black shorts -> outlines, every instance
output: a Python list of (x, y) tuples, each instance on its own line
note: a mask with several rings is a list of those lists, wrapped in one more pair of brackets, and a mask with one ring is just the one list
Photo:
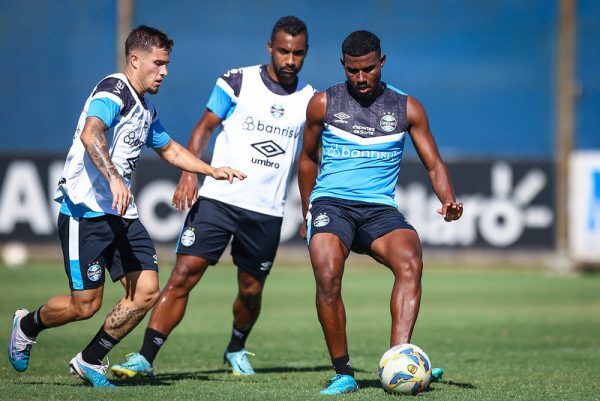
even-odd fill
[(279, 245), (282, 218), (263, 214), (245, 209), (208, 198), (200, 198), (189, 211), (183, 226), (178, 242), (176, 252), (180, 255), (192, 255), (202, 257), (210, 261), (213, 265), (217, 263), (228, 243), (233, 235), (231, 251), (234, 264), (239, 268), (257, 277), (264, 277), (269, 274)]
[(312, 204), (307, 222), (307, 243), (310, 247), (310, 240), (317, 233), (331, 233), (340, 238), (347, 248), (357, 253), (371, 254), (371, 245), (374, 240), (396, 229), (409, 229), (414, 231), (413, 227), (397, 209), (391, 206), (329, 197), (323, 197), (315, 200)]
[(109, 270), (112, 281), (117, 281), (127, 273), (144, 270), (158, 270), (157, 253), (146, 229), (138, 219), (127, 219), (114, 215), (109, 214), (92, 218), (75, 218), (59, 212), (58, 223), (58, 229), (63, 252), (65, 269), (68, 277), (71, 290), (83, 290), (96, 288), (104, 284), (105, 278), (105, 269)]

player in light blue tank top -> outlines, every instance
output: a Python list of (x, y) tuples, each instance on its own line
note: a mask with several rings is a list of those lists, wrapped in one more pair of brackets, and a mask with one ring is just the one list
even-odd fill
[[(392, 328), (390, 346), (409, 342), (418, 313), (421, 293), (422, 251), (417, 233), (397, 209), (394, 199), (394, 190), (399, 174), (405, 138), (409, 134), (427, 172), (433, 188), (441, 203), (438, 213), (447, 221), (457, 220), (462, 214), (462, 204), (456, 201), (450, 178), (437, 149), (424, 108), (416, 99), (381, 81), (381, 71), (386, 58), (381, 52), (379, 39), (369, 31), (357, 31), (350, 34), (342, 44), (342, 60), (347, 80), (315, 95), (308, 106), (299, 165), (299, 182), (303, 211), (307, 223), (301, 233), (306, 236), (315, 275), (317, 295), (317, 311), (336, 374), (321, 394), (339, 394), (358, 390), (348, 353), (344, 304), (341, 295), (341, 282), (345, 261), (351, 250), (369, 254), (392, 270), (395, 278), (391, 299)], [(319, 174), (319, 149), (322, 145), (321, 161)]]
[(397, 89), (382, 83), (382, 93), (367, 105), (363, 106), (350, 95), (347, 82), (343, 82), (332, 86), (325, 91), (327, 104), (322, 141), (323, 150), (322, 155), (321, 172), (310, 198), (311, 202), (321, 197), (328, 196), (345, 199), (389, 205), (395, 207), (394, 191), (400, 169), (407, 127), (406, 118), (407, 95)]

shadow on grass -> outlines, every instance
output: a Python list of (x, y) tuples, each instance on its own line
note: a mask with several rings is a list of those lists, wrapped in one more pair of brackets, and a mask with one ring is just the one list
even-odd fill
[[(243, 380), (252, 381), (253, 376), (244, 377), (242, 376), (233, 376), (230, 369), (218, 369), (191, 371), (170, 372), (160, 373), (153, 377), (149, 378), (115, 379), (110, 380), (116, 385), (125, 387), (130, 386), (168, 386), (172, 385), (174, 381), (185, 380), (212, 381), (218, 381), (222, 382)], [(331, 366), (307, 366), (303, 367), (271, 367), (254, 369), (258, 374), (275, 373), (319, 372), (332, 370)]]
[(456, 382), (449, 380), (442, 380), (438, 382), (436, 382), (436, 383), (448, 385), (457, 387), (461, 388), (472, 389), (476, 389), (477, 387), (470, 383), (466, 383)]
[(17, 382), (14, 382), (19, 384), (36, 385), (45, 385), (54, 386), (75, 387), (86, 387), (86, 384), (82, 382), (64, 383), (66, 382), (50, 382), (46, 381), (28, 380), (21, 380)]
[[(381, 382), (378, 380), (357, 380), (357, 385), (358, 383), (359, 388), (363, 389), (372, 388), (382, 388)], [(466, 383), (456, 382), (449, 380), (443, 380), (435, 383), (435, 385), (440, 384), (458, 387), (468, 389), (476, 389), (476, 386), (470, 383)], [(435, 388), (428, 386), (424, 392), (431, 392), (435, 391)]]
[(360, 389), (374, 388), (378, 388), (382, 389), (381, 381), (377, 380), (357, 380), (357, 383)]

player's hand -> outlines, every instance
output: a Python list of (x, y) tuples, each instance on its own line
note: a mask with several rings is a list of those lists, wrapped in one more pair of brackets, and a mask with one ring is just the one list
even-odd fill
[(112, 209), (117, 211), (119, 216), (123, 216), (126, 212), (130, 204), (132, 196), (129, 190), (122, 180), (120, 176), (116, 175), (112, 176), (109, 182), (110, 189), (113, 196)]
[(306, 240), (307, 236), (307, 221), (308, 220), (304, 219), (300, 227), (299, 233), (301, 238), (305, 240)]
[(213, 169), (210, 175), (217, 180), (228, 180), (231, 184), (234, 178), (241, 180), (246, 179), (247, 175), (237, 170), (227, 166), (223, 167), (213, 168)]
[(197, 174), (187, 172), (183, 171), (181, 176), (179, 182), (172, 199), (172, 205), (179, 211), (183, 211), (187, 208), (191, 208), (197, 199), (198, 197), (198, 181)]
[(463, 210), (463, 204), (460, 202), (444, 202), (441, 208), (436, 211), (441, 214), (445, 221), (449, 221), (458, 220), (462, 216)]

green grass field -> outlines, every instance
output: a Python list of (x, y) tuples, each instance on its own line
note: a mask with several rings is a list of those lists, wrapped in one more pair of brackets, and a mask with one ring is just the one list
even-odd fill
[[(434, 365), (445, 368), (444, 382), (434, 384), (418, 398), (434, 400), (600, 400), (600, 277), (556, 277), (540, 271), (508, 269), (456, 269), (428, 266), (424, 274), (422, 307), (412, 341), (428, 353)], [(247, 344), (257, 356), (252, 360), (259, 375), (241, 379), (229, 374), (222, 364), (222, 353), (230, 335), (231, 305), (235, 292), (235, 271), (231, 265), (222, 264), (209, 272), (193, 292), (185, 319), (167, 341), (154, 364), (159, 374), (152, 382), (114, 382), (124, 387), (116, 390), (96, 390), (84, 386), (67, 372), (66, 362), (87, 344), (122, 291), (119, 284), (107, 284), (103, 309), (95, 318), (41, 333), (33, 352), (29, 371), (20, 374), (12, 370), (4, 350), (0, 370), (0, 399), (89, 400), (93, 399), (130, 400), (299, 400), (324, 399), (317, 393), (333, 373), (314, 307), (314, 283), (309, 266), (277, 266), (269, 279), (265, 292), (262, 315)], [(344, 279), (344, 293), (347, 311), (350, 353), (361, 392), (341, 397), (347, 399), (390, 399), (380, 387), (376, 372), (379, 359), (388, 346), (390, 324), (388, 304), (392, 275), (378, 265), (348, 265)], [(11, 271), (0, 265), (0, 342), (6, 347), (14, 310), (19, 307), (36, 308), (50, 296), (67, 290), (66, 279), (61, 264), (31, 266)], [(145, 321), (111, 352), (111, 363), (122, 362), (125, 353), (139, 350), (145, 326)], [(170, 269), (163, 269), (160, 282), (165, 283)]]

